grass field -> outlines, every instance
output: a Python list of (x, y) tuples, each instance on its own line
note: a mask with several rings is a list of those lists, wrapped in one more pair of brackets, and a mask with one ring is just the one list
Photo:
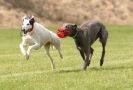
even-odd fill
[[(56, 65), (56, 70), (51, 72), (51, 68), (50, 61), (46, 54), (44, 49), (42, 48), (36, 51), (35, 49), (32, 53), (31, 52), (30, 58), (27, 62), (20, 52), (18, 45), (19, 45), (21, 39), (20, 36), (19, 29), (0, 29), (0, 84), (0, 90), (133, 90), (133, 27), (131, 26), (107, 26), (109, 33), (109, 37), (106, 49), (107, 54), (106, 52), (105, 61), (103, 67), (100, 67), (99, 62), (99, 60), (101, 56), (101, 44), (97, 41), (93, 46), (95, 50), (94, 52), (94, 56), (92, 57), (92, 61), (89, 68), (88, 67), (87, 71), (83, 71), (82, 68), (83, 62), (80, 56), (78, 51), (76, 49), (73, 40), (70, 38), (66, 38), (61, 40), (62, 46), (62, 51), (64, 58), (65, 59), (61, 60), (56, 50), (51, 50), (51, 54), (54, 59), (54, 61)], [(53, 27), (49, 27), (53, 30), (55, 28)]]

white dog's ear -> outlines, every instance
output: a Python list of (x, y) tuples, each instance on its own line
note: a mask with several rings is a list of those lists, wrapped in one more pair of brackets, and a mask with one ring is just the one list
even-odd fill
[(25, 19), (29, 16), (26, 15), (22, 17), (22, 21), (24, 21), (24, 19)]
[(34, 16), (31, 16), (31, 19), (34, 19)]

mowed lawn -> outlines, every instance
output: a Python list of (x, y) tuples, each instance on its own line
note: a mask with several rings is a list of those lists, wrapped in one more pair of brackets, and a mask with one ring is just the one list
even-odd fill
[[(49, 58), (48, 58), (43, 47), (41, 49), (37, 50), (33, 50), (30, 56), (30, 59), (27, 61), (20, 52), (19, 48), (19, 44), (21, 40), (20, 31), (19, 29), (0, 29), (0, 90), (133, 90), (133, 26), (120, 26), (122, 25), (117, 26), (111, 25), (113, 26), (107, 26), (109, 34), (108, 42), (107, 43), (105, 59), (104, 65), (100, 68), (99, 61), (99, 60), (101, 56), (101, 45), (98, 40), (93, 46), (94, 50), (94, 54), (90, 65), (86, 71), (82, 70), (83, 61), (79, 53), (75, 47), (75, 45), (72, 38), (69, 38), (61, 39), (61, 45), (62, 53), (64, 57), (64, 59), (60, 59), (59, 55), (56, 49), (51, 49), (51, 54), (53, 58), (56, 65), (56, 70), (54, 71), (51, 70), (51, 66)], [(50, 27), (52, 31), (53, 30), (57, 28), (56, 27)]]

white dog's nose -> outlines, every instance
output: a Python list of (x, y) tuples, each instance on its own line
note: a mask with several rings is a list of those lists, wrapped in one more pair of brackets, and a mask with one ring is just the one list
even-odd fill
[(22, 31), (25, 35), (27, 33), (25, 29), (22, 29)]
[(25, 29), (22, 29), (22, 31), (25, 31)]

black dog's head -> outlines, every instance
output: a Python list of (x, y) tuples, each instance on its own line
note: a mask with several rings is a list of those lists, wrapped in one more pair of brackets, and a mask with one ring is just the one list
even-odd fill
[(61, 27), (58, 29), (57, 34), (60, 38), (63, 38), (67, 36), (73, 37), (77, 32), (77, 25), (76, 24), (72, 24), (68, 23), (66, 24), (65, 24)]

